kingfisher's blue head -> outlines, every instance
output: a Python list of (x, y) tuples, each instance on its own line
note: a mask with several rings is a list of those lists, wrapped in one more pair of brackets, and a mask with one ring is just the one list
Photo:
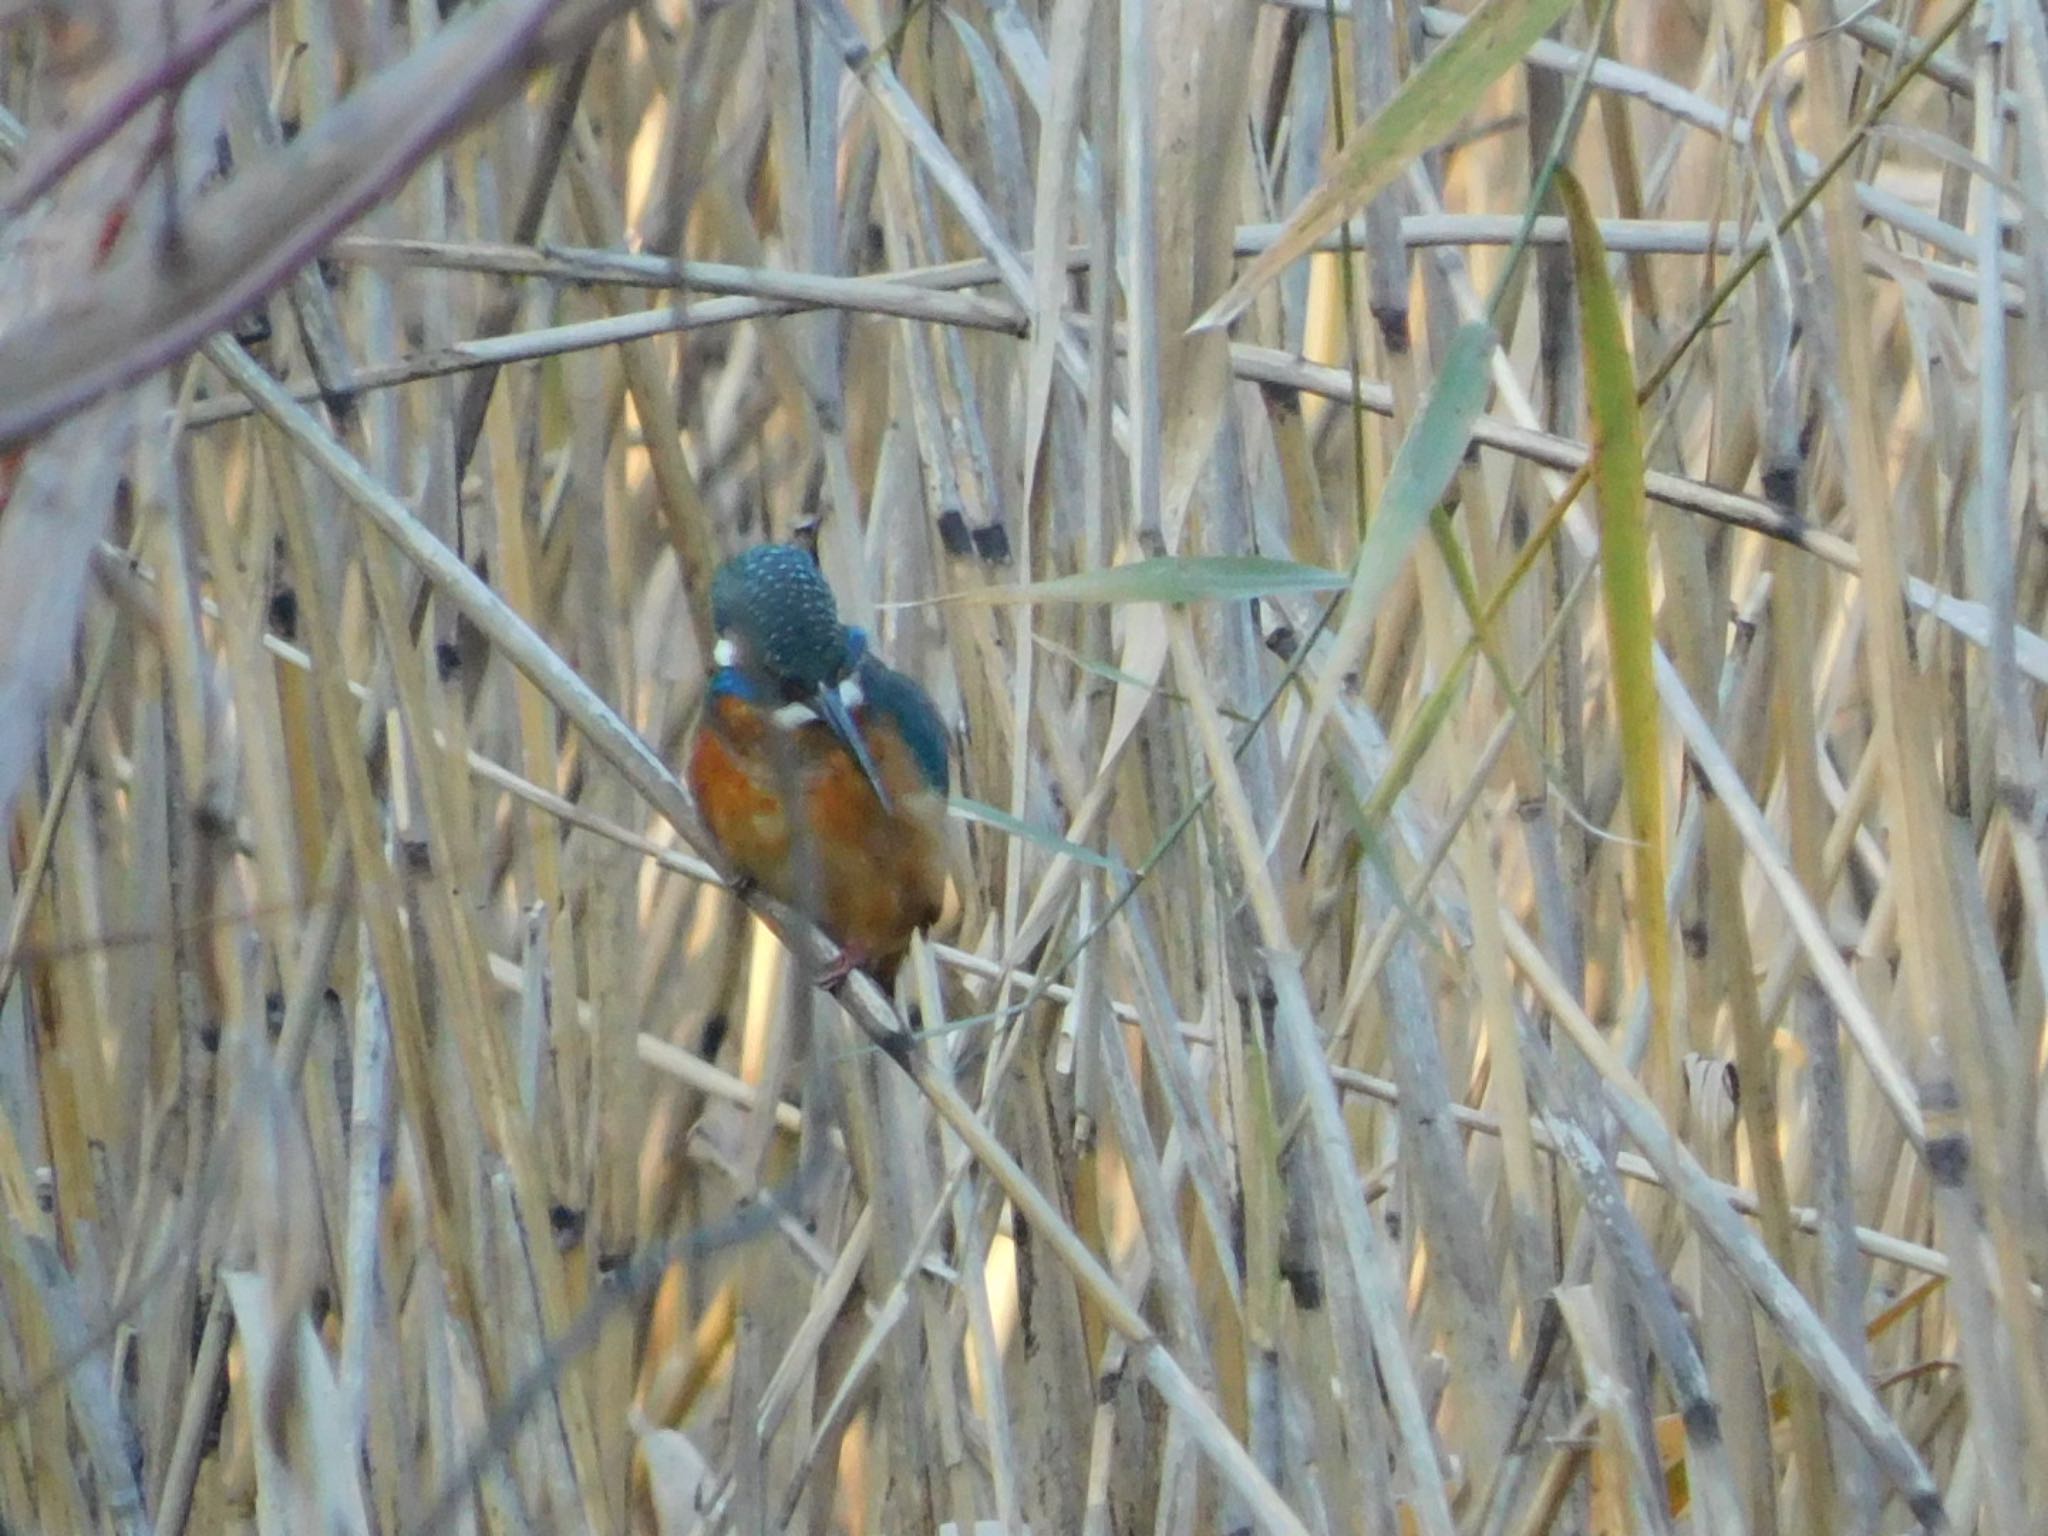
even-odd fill
[(819, 720), (827, 725), (852, 753), (884, 807), (890, 800), (850, 711), (847, 690), (859, 696), (851, 675), (855, 657), (839, 619), (834, 595), (812, 555), (791, 544), (762, 544), (748, 548), (725, 563), (714, 576), (711, 592), (718, 672), (712, 683), (714, 695), (735, 696), (770, 713), (778, 723), (794, 728)]
[(788, 703), (807, 699), (819, 689), (839, 682), (852, 663), (832, 590), (811, 555), (791, 544), (762, 544), (748, 548), (725, 563), (714, 576), (711, 592), (719, 667), (739, 670), (750, 682), (767, 687)]

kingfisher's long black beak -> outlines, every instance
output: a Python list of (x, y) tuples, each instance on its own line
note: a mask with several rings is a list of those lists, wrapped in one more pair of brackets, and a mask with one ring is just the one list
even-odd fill
[(892, 802), (856, 722), (835, 687), (828, 685), (818, 690), (812, 702), (819, 717), (832, 729), (852, 754), (875, 793), (884, 812), (892, 810)]

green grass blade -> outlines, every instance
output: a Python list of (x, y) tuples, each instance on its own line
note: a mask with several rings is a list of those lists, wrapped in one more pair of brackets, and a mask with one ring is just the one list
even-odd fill
[[(1147, 680), (1112, 664), (1091, 659), (1070, 648), (1042, 635), (1034, 635), (1033, 640), (1040, 649), (1060, 658), (1079, 670), (1114, 684), (1141, 690), (1160, 700), (1179, 706), (1185, 706), (1188, 702), (1185, 695), (1175, 690)], [(1249, 726), (1254, 724), (1252, 718), (1241, 711), (1219, 706), (1219, 715), (1237, 725)]]
[(956, 795), (949, 798), (949, 807), (964, 819), (977, 822), (1036, 845), (1052, 853), (1063, 855), (1083, 864), (1119, 874), (1129, 873), (1120, 862), (1099, 852), (1028, 824), (998, 808), (966, 797)]
[(1475, 320), (1462, 326), (1453, 337), (1434, 385), (1390, 466), (1380, 503), (1361, 548), (1350, 603), (1361, 617), (1372, 613), (1438, 507), (1469, 446), (1474, 422), (1486, 403), (1494, 336), (1489, 325)]
[(1655, 1093), (1673, 1090), (1669, 1069), (1675, 1060), (1670, 1015), (1671, 954), (1665, 910), (1664, 817), (1659, 745), (1660, 711), (1652, 662), (1655, 642), (1644, 478), (1644, 442), (1633, 363), (1601, 236), (1582, 185), (1561, 167), (1556, 178), (1570, 227), (1593, 444), (1592, 474), (1601, 520), (1603, 596), (1626, 798), (1634, 841), (1634, 918), (1652, 1008), (1653, 1038), (1650, 1065)]
[(1217, 556), (1213, 557), (1158, 557), (1039, 582), (958, 593), (939, 601), (996, 604), (1047, 602), (1117, 605), (1140, 603), (1178, 604), (1244, 600), (1284, 593), (1339, 591), (1349, 584), (1345, 575), (1317, 566), (1259, 556)]
[(1526, 51), (1566, 10), (1571, 0), (1486, 0), (1456, 33), (1421, 66), (1351, 142), (1288, 222), (1277, 241), (1249, 264), (1239, 278), (1190, 328), (1199, 330), (1226, 325), (1246, 308), (1256, 292), (1348, 215), (1393, 183), (1415, 157), (1446, 137), (1498, 76), (1520, 61)]
[[(1357, 556), (1339, 630), (1313, 691), (1304, 740), (1318, 740), (1336, 705), (1335, 683), (1354, 669), (1365, 654), (1378, 604), (1399, 574), (1469, 447), (1473, 424), (1485, 404), (1494, 339), (1490, 326), (1478, 321), (1465, 324), (1452, 338), (1436, 381), (1390, 465), (1380, 501)], [(1284, 801), (1291, 806), (1312, 774), (1312, 754), (1300, 755)]]

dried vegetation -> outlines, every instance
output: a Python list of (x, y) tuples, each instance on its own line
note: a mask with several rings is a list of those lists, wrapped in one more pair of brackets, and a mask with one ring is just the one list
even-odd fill
[[(1467, 16), (1402, 0), (484, 0), (479, 4), (49, 0), (0, 9), (0, 868), (0, 1523), (17, 1532), (1366, 1532), (2030, 1532), (2048, 1506), (2048, 1195), (2039, 1136), (2048, 904), (2041, 732), (2048, 626), (2048, 20), (2036, 0), (1488, 0)], [(824, 941), (724, 889), (673, 770), (704, 685), (711, 566), (745, 541), (810, 535), (851, 616), (931, 689), (956, 733), (955, 900), (891, 998), (809, 987)]]

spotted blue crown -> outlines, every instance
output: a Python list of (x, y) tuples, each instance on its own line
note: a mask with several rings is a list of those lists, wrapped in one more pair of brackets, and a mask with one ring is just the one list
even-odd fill
[(739, 553), (718, 570), (712, 584), (713, 622), (720, 638), (720, 672), (727, 675), (722, 691), (770, 690), (786, 699), (799, 699), (838, 682), (848, 674), (853, 661), (831, 589), (813, 558), (801, 548), (785, 544), (760, 544)]

